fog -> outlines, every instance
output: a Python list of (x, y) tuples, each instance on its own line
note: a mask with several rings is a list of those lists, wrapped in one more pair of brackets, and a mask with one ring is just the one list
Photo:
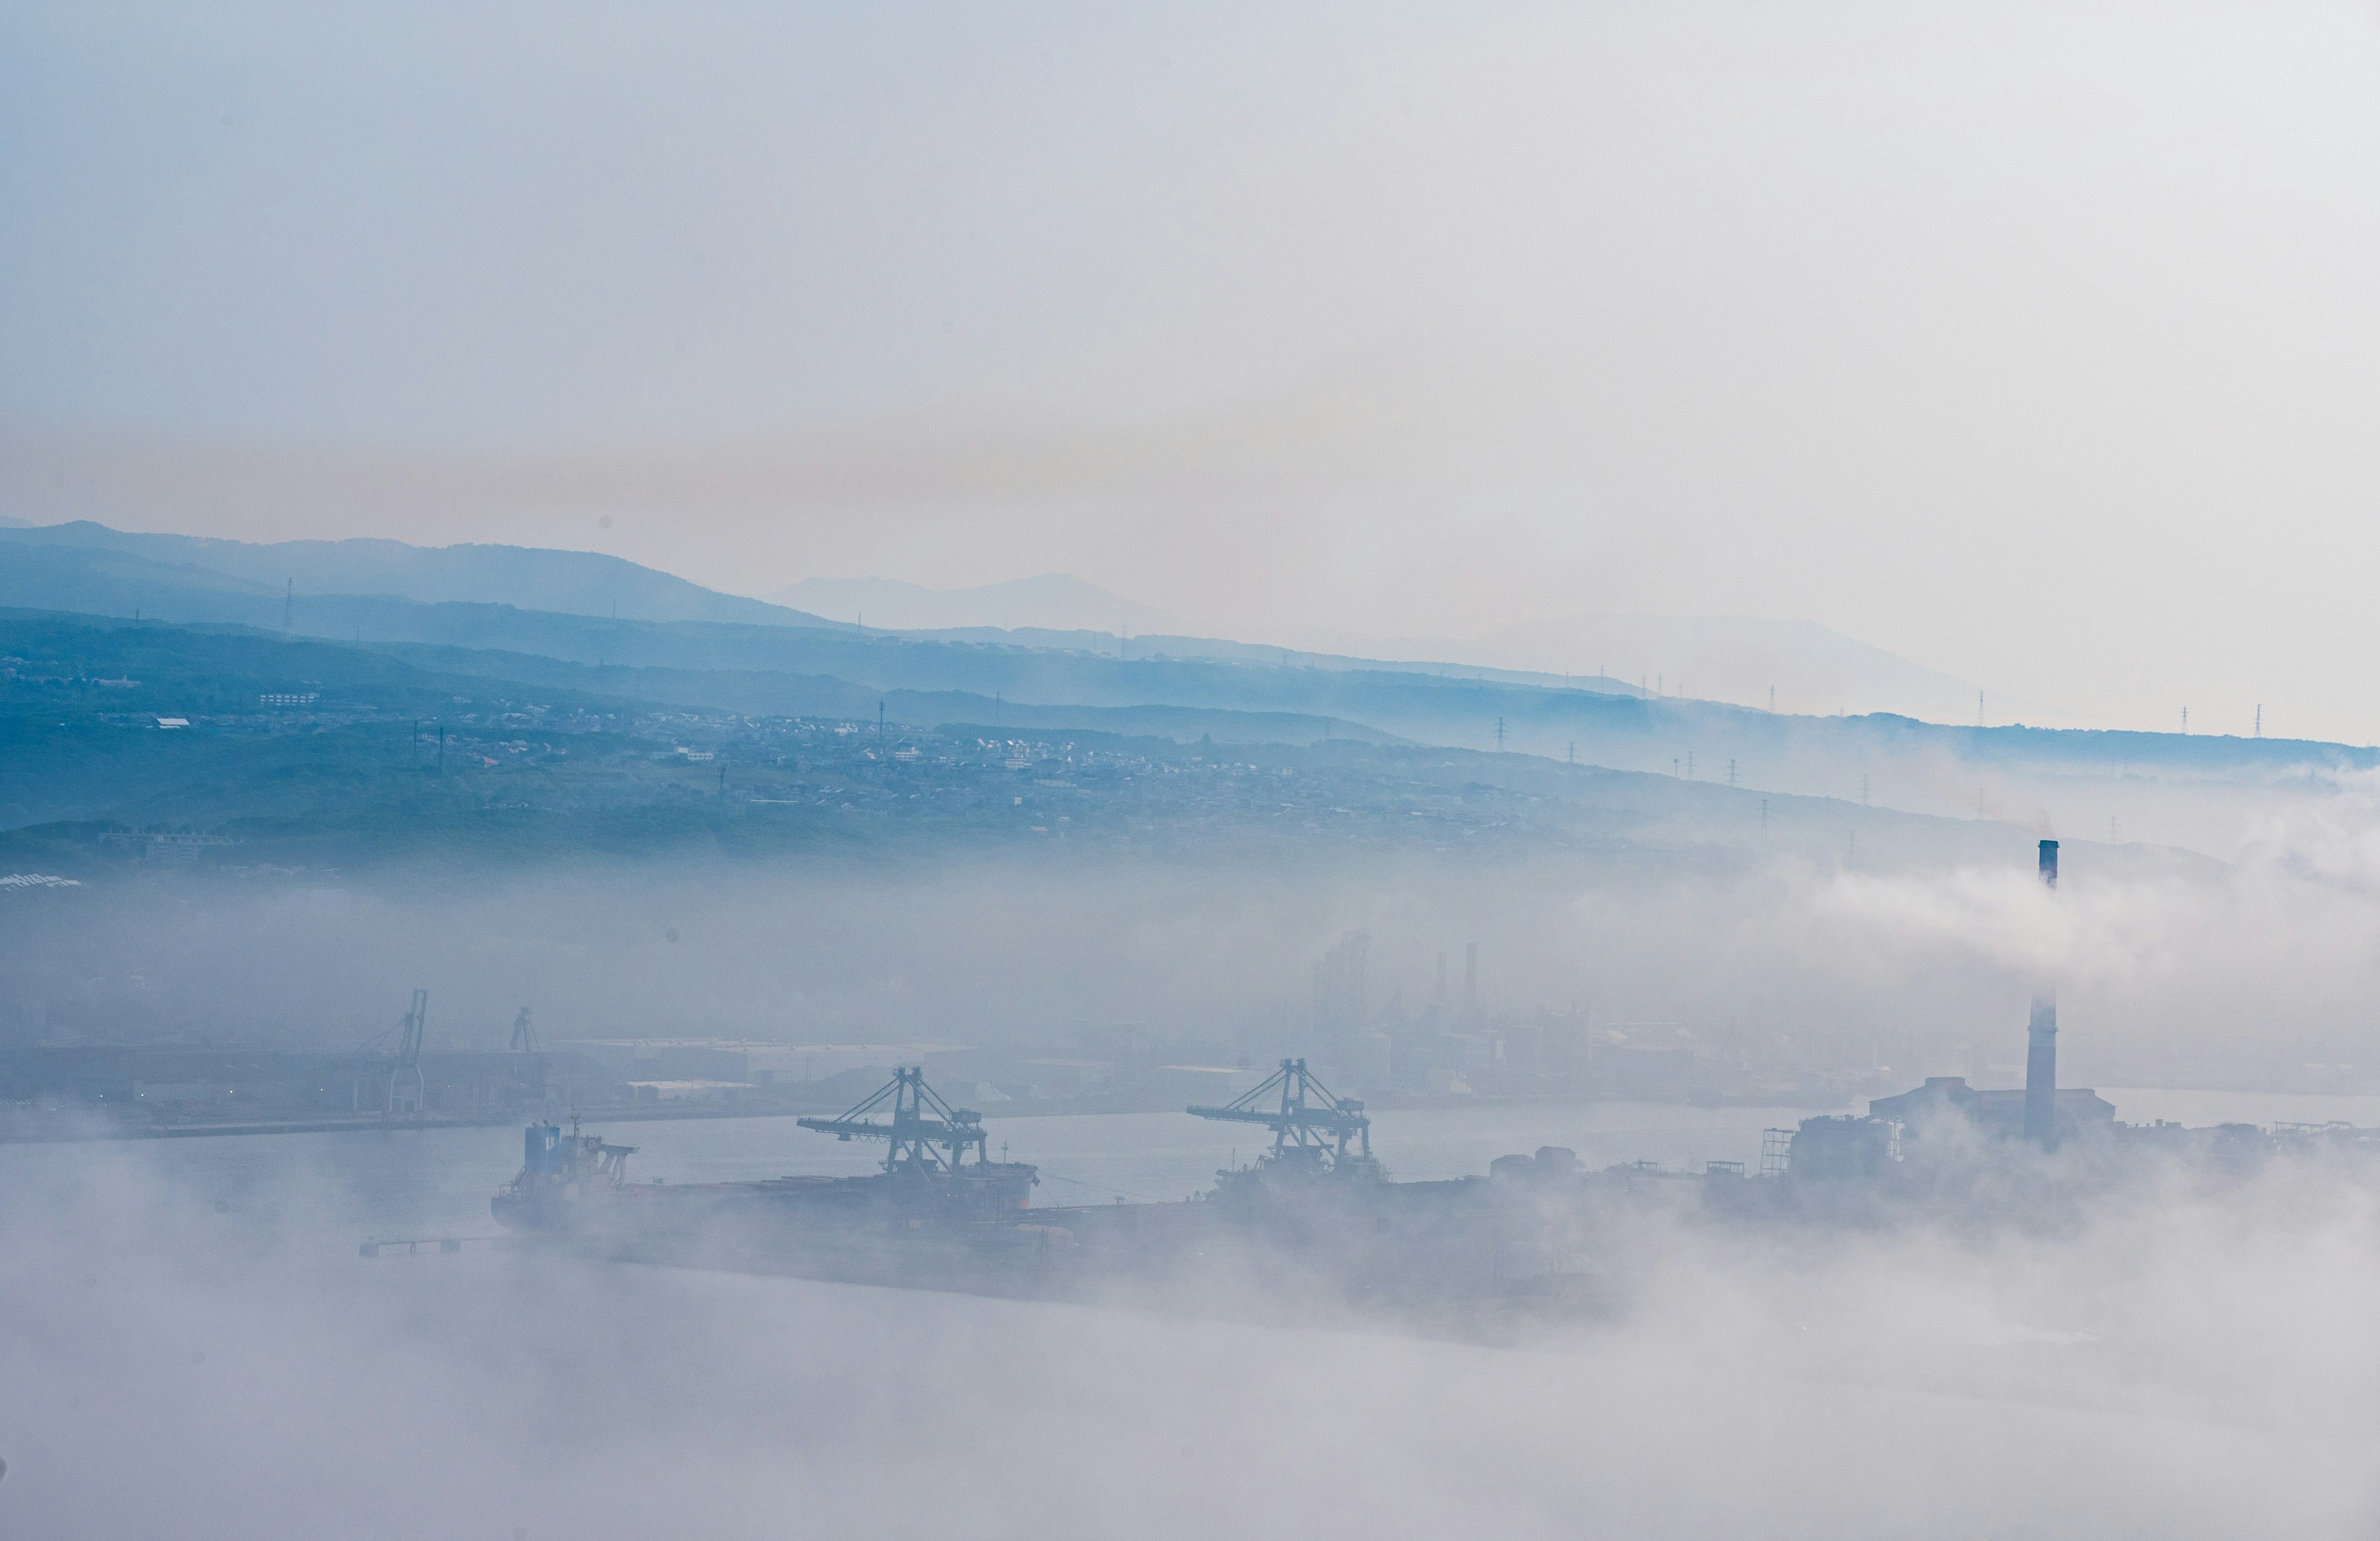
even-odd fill
[(2373, 804), (2344, 797), (2311, 815), (2275, 814), (2237, 863), (2143, 860), (2139, 853), (2070, 842), (2057, 900), (2016, 865), (1862, 863), (1716, 849), (1694, 855), (1492, 863), (1452, 855), (1141, 859), (1094, 851), (771, 865), (696, 860), (291, 881), (188, 879), (13, 896), (0, 1023), (19, 1041), (109, 1042), (152, 1033), (180, 1042), (347, 1050), (384, 1028), (417, 986), (438, 1001), (431, 1048), (503, 1049), (516, 1009), (531, 1006), (548, 1039), (740, 1037), (776, 1043), (928, 1043), (1005, 1047), (1111, 1044), (1128, 1025), (1257, 1062), (1312, 1044), (1312, 966), (1349, 932), (1368, 934), (1370, 1006), (1393, 1017), (1441, 1004), (1439, 969), (1478, 945), (1480, 1008), (1502, 1018), (1579, 1012), (1591, 1030), (1663, 1024), (1707, 1045), (1780, 1033), (1817, 1039), (1810, 1053), (1937, 1073), (2021, 1064), (2022, 1024), (2034, 980), (2055, 977), (2065, 995), (2068, 1064), (2077, 1076), (2131, 1086), (2162, 1053), (2290, 1055), (2371, 1064), (2380, 1054), (2363, 1003), (2380, 985), (2380, 890), (2372, 883)]
[(1871, 1535), (2368, 1534), (2380, 1344), (2362, 1304), (2376, 1256), (2370, 1185), (2312, 1171), (2207, 1192), (2179, 1184), (2144, 1208), (2095, 1215), (2065, 1234), (1840, 1233), (1778, 1241), (1649, 1220), (1629, 1238), (1625, 1302), (1612, 1320), (1495, 1348), (1323, 1327), (1288, 1328), (492, 1253), (357, 1259), (352, 1197), (294, 1172), (225, 1203), (151, 1152), (105, 1147), (6, 1155), (0, 1261), (0, 1439), (11, 1533), (54, 1536), (761, 1535), (859, 1527), (902, 1535), (956, 1527), (999, 1536), (1390, 1535)]
[[(1064, 1302), (897, 1290), (478, 1243), (518, 1143), (499, 1126), (478, 1131), (0, 1145), (0, 1514), (12, 1535), (523, 1536), (974, 1530), (992, 1535), (1863, 1535), (2365, 1534), (2379, 1509), (2380, 1339), (2362, 1304), (2380, 1256), (2380, 1172), (2307, 1158), (2241, 1172), (2177, 1163), (2036, 1213), (2018, 1200), (1863, 1224), (1742, 1224), (1682, 1202), (1607, 1211), (1576, 1262), (1594, 1305), (1576, 1316), (1408, 1318), (1350, 1307), (1261, 1258), (1205, 1262), (1213, 1288), (1094, 1291)], [(2013, 1085), (2028, 994), (2044, 977), (2060, 984), (2070, 1084), (2132, 1085), (2191, 1054), (2372, 1061), (2364, 1002), (2380, 984), (2374, 797), (2358, 788), (2268, 816), (2235, 862), (2161, 861), (2075, 843), (2054, 898), (2022, 867), (1960, 860), (1854, 865), (1732, 848), (1525, 862), (1449, 855), (1139, 859), (1083, 851), (795, 862), (587, 861), (509, 870), (439, 866), (303, 882), (191, 874), (14, 895), (6, 965), (17, 1041), (97, 1042), (141, 1030), (185, 1041), (351, 1050), (425, 985), (438, 1045), (500, 1050), (513, 1011), (532, 1005), (550, 1039), (698, 1037), (1108, 1052), (1135, 1031), (1227, 1061), (1314, 1048), (1310, 971), (1351, 930), (1370, 936), (1372, 1006), (1386, 1021), (1433, 1000), (1439, 956), (1480, 943), (1482, 1010), (1502, 1021), (1572, 1009), (1617, 1039), (1859, 1070), (1891, 1090), (1937, 1073)], [(1590, 1160), (1745, 1159), (1759, 1126), (1680, 1134), (1675, 1109), (1599, 1138)], [(762, 1119), (737, 1171), (860, 1171), (845, 1147)], [(1574, 1113), (1520, 1101), (1500, 1113), (1512, 1150), (1574, 1136)], [(1050, 1173), (1036, 1203), (1106, 1203), (1102, 1168), (1035, 1155)], [(665, 1125), (622, 1126), (671, 1183), (708, 1177)], [(356, 1256), (368, 1237), (472, 1236), (463, 1254)], [(1409, 1177), (1443, 1172), (1386, 1122), (1382, 1154)]]
[[(6, 543), (11, 601), (11, 631), (1, 655), (0, 1367), (0, 1537), (994, 1537), (2369, 1536), (2380, 1512), (2380, 791), (2370, 649), (2380, 14), (2326, 0), (1432, 6), (833, 9), (55, 5), (0, 9), (0, 525), (99, 520), (100, 546)], [(1062, 572), (1095, 628), (892, 637), (865, 579), (968, 589)], [(480, 544), (280, 572), (273, 550), (114, 552), (115, 532)], [(850, 601), (824, 627), (735, 600), (795, 587)], [(2056, 1027), (2057, 1096), (2026, 1098), (2028, 1031)], [(481, 544), (603, 552), (674, 578)]]

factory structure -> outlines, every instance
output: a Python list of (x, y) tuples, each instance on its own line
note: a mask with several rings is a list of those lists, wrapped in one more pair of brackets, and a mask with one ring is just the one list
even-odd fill
[[(1587, 1317), (1609, 1308), (1637, 1213), (1694, 1211), (1726, 1226), (1870, 1226), (1927, 1217), (2034, 1224), (2067, 1211), (2081, 1193), (2118, 1196), (2178, 1160), (2216, 1180), (2291, 1153), (2380, 1160), (2380, 1132), (2348, 1127), (2126, 1125), (2094, 1090), (2057, 1085), (2056, 981), (2036, 982), (2023, 1086), (1991, 1090), (1949, 1075), (1871, 1102), (1864, 1116), (1822, 1116), (1771, 1132), (1759, 1170), (1727, 1160), (1680, 1172), (1636, 1161), (1590, 1171), (1571, 1149), (1550, 1146), (1495, 1158), (1485, 1175), (1402, 1183), (1376, 1153), (1366, 1101), (1335, 1093), (1305, 1057), (1283, 1057), (1268, 1078), (1224, 1100), (1190, 1102), (1185, 1114), (1270, 1134), (1254, 1160), (1218, 1170), (1212, 1188), (1180, 1201), (1035, 1206), (1036, 1166), (990, 1159), (983, 1112), (944, 1099), (919, 1067), (903, 1067), (837, 1117), (803, 1117), (800, 1127), (844, 1141), (882, 1141), (888, 1151), (875, 1173), (705, 1183), (632, 1183), (625, 1171), (634, 1149), (544, 1121), (528, 1127), (521, 1169), (491, 1201), (497, 1220), (526, 1238), (619, 1259), (753, 1269), (888, 1285), (1215, 1311), (1245, 1307), (1276, 1321), (1303, 1310), (1366, 1313), (1446, 1333), (1507, 1333), (1527, 1321)], [(1318, 1004), (1361, 1001), (1361, 937), (1336, 949), (1315, 972)], [(2039, 876), (2055, 892), (2058, 845), (2042, 842)]]
[[(2117, 1136), (2116, 1109), (2091, 1089), (2058, 1087), (2057, 981), (2046, 975), (2035, 981), (2027, 1032), (2024, 1086), (2018, 1090), (1974, 1089), (1961, 1076), (1927, 1077), (1920, 1086), (1900, 1095), (1871, 1098), (1865, 1117), (1840, 1116), (1807, 1119), (1794, 1131), (1771, 1130), (1765, 1168), (1771, 1176), (1791, 1175), (1803, 1181), (1880, 1180), (1901, 1169), (1938, 1168), (1944, 1162), (1967, 1166), (2021, 1146), (2047, 1155), (2072, 1142), (2096, 1147)], [(2058, 887), (2059, 842), (2045, 838), (2038, 843), (2038, 877), (2045, 890), (2054, 895)]]
[(429, 992), (416, 989), (402, 1017), (349, 1052), (325, 1052), (167, 1047), (33, 1046), (0, 1056), (0, 1109), (13, 1115), (0, 1125), (0, 1136), (34, 1137), (61, 1128), (72, 1133), (248, 1132), (377, 1126), (394, 1122), (502, 1122), (551, 1106), (614, 1106), (633, 1101), (636, 1088), (589, 1055), (541, 1044), (527, 1007), (516, 1015), (504, 1050), (433, 1050), (429, 1047)]
[(395, 1118), (443, 1122), (494, 1122), (548, 1103), (601, 1108), (633, 1100), (633, 1089), (592, 1059), (567, 1050), (544, 1054), (534, 1086), (526, 1079), (521, 1056), (495, 1051), (420, 1051), (400, 1064), (396, 1056), (207, 1049), (38, 1047), (14, 1050), (0, 1060), (0, 1102), (40, 1111), (86, 1113), (135, 1126), (152, 1123), (363, 1121)]
[[(55, 1103), (122, 1114), (128, 1132), (197, 1133), (526, 1122), (522, 1167), (493, 1202), (508, 1231), (609, 1256), (1000, 1293), (1194, 1302), (1237, 1290), (1294, 1288), (1443, 1326), (1543, 1308), (1592, 1309), (1604, 1276), (1622, 1271), (1628, 1211), (1688, 1206), (1731, 1224), (1875, 1224), (1919, 1215), (2038, 1219), (2082, 1191), (2113, 1192), (2173, 1159), (2232, 1172), (2294, 1151), (2380, 1159), (2380, 1132), (2344, 1127), (2129, 1125), (2094, 1089), (2058, 1085), (2057, 978), (2033, 981), (2023, 1086), (1994, 1088), (1946, 1074), (1868, 1101), (1864, 1114), (1815, 1116), (1767, 1133), (1758, 1162), (1717, 1160), (1682, 1171), (1637, 1161), (1596, 1170), (1555, 1145), (1496, 1157), (1482, 1175), (1406, 1183), (1375, 1149), (1369, 1085), (1438, 1086), (1514, 1062), (1560, 1069), (1605, 1095), (1670, 1095), (1693, 1056), (1590, 1041), (1580, 1018), (1489, 1023), (1480, 1007), (1478, 947), (1439, 958), (1437, 1001), (1388, 1034), (1372, 1010), (1369, 936), (1346, 934), (1313, 968), (1315, 1033), (1332, 1059), (1285, 1053), (1269, 1069), (1167, 1060), (1138, 1035), (1123, 1063), (1046, 1055), (1009, 1063), (939, 1041), (792, 1046), (692, 1037), (546, 1041), (524, 1007), (503, 1050), (431, 1050), (430, 992), (416, 989), (400, 1018), (348, 1052), (307, 1054), (175, 1049), (39, 1048), (0, 1061), (0, 1104)], [(1036, 1206), (1037, 1168), (990, 1157), (983, 1106), (1024, 1111), (1054, 1088), (1076, 1099), (1115, 1095), (1125, 1081), (1134, 1098), (1161, 1094), (1188, 1116), (1263, 1131), (1270, 1143), (1217, 1172), (1211, 1189), (1181, 1202)], [(799, 1128), (843, 1141), (883, 1141), (887, 1154), (876, 1173), (716, 1183), (631, 1183), (632, 1146), (582, 1131), (582, 1121), (760, 1112), (797, 1114)], [(2046, 894), (2057, 892), (2058, 843), (2040, 842), (2037, 872)], [(1351, 1087), (1335, 1066), (1371, 1065)]]
[[(1865, 1115), (1805, 1118), (1795, 1130), (1770, 1129), (1764, 1150), (1763, 1175), (1780, 1180), (1779, 1191), (1840, 1205), (1842, 1200), (1931, 1202), (1970, 1207), (2016, 1193), (2040, 1202), (2058, 1187), (2119, 1183), (2136, 1175), (2151, 1162), (2176, 1158), (2240, 1169), (2286, 1153), (2380, 1159), (2380, 1132), (2341, 1123), (2222, 1124), (2197, 1129), (2161, 1121), (2144, 1125), (2121, 1122), (2116, 1107), (2091, 1088), (2058, 1086), (2057, 979), (2047, 973), (2034, 982), (2026, 1037), (2025, 1079), (2022, 1088), (1979, 1089), (1959, 1076), (1932, 1076), (1906, 1093), (1870, 1098)], [(2044, 888), (2054, 895), (2058, 879), (2058, 841), (2040, 841), (2037, 873)]]

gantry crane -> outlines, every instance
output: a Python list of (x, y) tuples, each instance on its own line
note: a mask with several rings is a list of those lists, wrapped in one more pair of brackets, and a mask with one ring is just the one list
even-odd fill
[(521, 1007), (514, 1024), (508, 1051), (521, 1055), (516, 1072), (516, 1088), (522, 1103), (531, 1105), (541, 1104), (545, 1098), (547, 1085), (546, 1066), (532, 1023), (529, 1007)]
[(426, 1025), (427, 989), (418, 988), (413, 992), (411, 1007), (401, 1025), (403, 1032), (395, 1065), (390, 1080), (389, 1110), (395, 1111), (399, 1088), (406, 1077), (410, 1076), (410, 1111), (418, 1116), (426, 1107), (426, 1086), (420, 1065)]
[(392, 1116), (398, 1111), (400, 1089), (410, 1077), (410, 1091), (406, 1110), (419, 1116), (426, 1103), (426, 1086), (420, 1065), (426, 1018), (427, 989), (415, 989), (408, 1011), (399, 1022), (365, 1042), (364, 1049), (368, 1056), (380, 1050), (393, 1034), (398, 1038), (393, 1062), (385, 1063), (383, 1114)]
[(1378, 1171), (1369, 1144), (1369, 1120), (1360, 1101), (1338, 1098), (1309, 1071), (1305, 1059), (1281, 1059), (1279, 1070), (1258, 1086), (1222, 1107), (1189, 1106), (1187, 1112), (1205, 1119), (1266, 1125), (1276, 1133), (1270, 1158), (1278, 1166), (1326, 1170), (1349, 1174)]
[[(891, 1144), (882, 1169), (889, 1174), (904, 1172), (934, 1173), (959, 1171), (968, 1148), (976, 1151), (976, 1167), (985, 1165), (987, 1138), (978, 1111), (953, 1108), (924, 1083), (922, 1067), (896, 1069), (894, 1078), (868, 1098), (834, 1119), (800, 1118), (799, 1127), (834, 1135), (844, 1142), (856, 1138), (887, 1139)], [(885, 1110), (889, 1102), (890, 1122), (870, 1122), (868, 1115)]]

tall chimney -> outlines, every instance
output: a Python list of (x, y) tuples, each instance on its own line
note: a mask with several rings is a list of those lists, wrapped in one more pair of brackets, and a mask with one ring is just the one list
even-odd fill
[[(2054, 982), (2045, 981), (2037, 987), (2032, 1008), (2029, 1030), (2024, 1112), (2024, 1136), (2046, 1150), (2057, 1144), (2056, 1092), (2057, 1079), (2057, 1001)], [(2039, 876), (2046, 888), (2054, 892), (2057, 887), (2058, 841), (2044, 840), (2039, 843)]]

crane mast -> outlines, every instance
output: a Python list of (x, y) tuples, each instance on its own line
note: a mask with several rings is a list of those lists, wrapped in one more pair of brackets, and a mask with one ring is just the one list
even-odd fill
[(1310, 1072), (1305, 1060), (1284, 1058), (1274, 1074), (1225, 1106), (1189, 1106), (1189, 1114), (1210, 1120), (1250, 1123), (1272, 1128), (1275, 1135), (1270, 1158), (1280, 1163), (1297, 1162), (1350, 1173), (1376, 1169), (1369, 1143), (1369, 1120), (1360, 1101), (1337, 1098)]
[[(858, 1138), (885, 1139), (891, 1143), (882, 1168), (888, 1173), (959, 1171), (968, 1149), (975, 1150), (977, 1167), (985, 1164), (987, 1138), (978, 1111), (953, 1108), (924, 1083), (922, 1067), (896, 1069), (894, 1079), (866, 1099), (834, 1119), (803, 1118), (796, 1121), (802, 1128), (835, 1135), (841, 1140)], [(890, 1122), (873, 1122), (868, 1115), (889, 1110)]]
[(524, 1104), (535, 1105), (544, 1102), (547, 1090), (546, 1065), (531, 1019), (530, 1008), (524, 1006), (519, 1011), (512, 1028), (509, 1051), (520, 1055), (515, 1074), (517, 1094)]
[(410, 1007), (401, 1021), (366, 1044), (367, 1052), (384, 1043), (392, 1033), (398, 1037), (394, 1062), (388, 1064), (383, 1113), (393, 1117), (398, 1110), (400, 1086), (410, 1081), (407, 1111), (419, 1116), (426, 1106), (426, 1083), (420, 1065), (426, 1026), (427, 989), (418, 988), (413, 991)]

